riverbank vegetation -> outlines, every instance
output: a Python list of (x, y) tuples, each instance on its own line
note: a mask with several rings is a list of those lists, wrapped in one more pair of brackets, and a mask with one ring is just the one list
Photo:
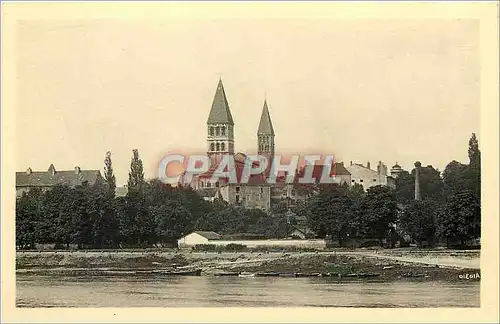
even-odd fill
[[(269, 215), (260, 210), (249, 210), (232, 206), (219, 199), (212, 202), (205, 201), (189, 187), (172, 187), (155, 179), (147, 181), (144, 177), (143, 166), (138, 151), (134, 149), (130, 167), (127, 196), (115, 197), (116, 183), (110, 153), (105, 154), (104, 182), (93, 185), (84, 184), (74, 187), (58, 185), (47, 191), (31, 189), (16, 200), (16, 244), (21, 249), (33, 249), (36, 244), (55, 244), (57, 248), (68, 248), (73, 245), (80, 249), (126, 248), (131, 247), (141, 248), (162, 245), (173, 246), (178, 238), (195, 230), (214, 231), (221, 234), (248, 233), (265, 238), (283, 238), (289, 234), (296, 222), (289, 214), (286, 204), (275, 204)], [(474, 133), (469, 142), (469, 164), (462, 164), (456, 161), (450, 162), (442, 174), (430, 165), (420, 168), (420, 178), (422, 201), (414, 201), (414, 191), (415, 172), (403, 171), (396, 181), (396, 190), (380, 186), (370, 187), (365, 193), (360, 186), (321, 185), (303, 190), (311, 190), (311, 199), (296, 203), (291, 210), (296, 215), (302, 216), (318, 238), (330, 238), (338, 242), (340, 246), (349, 246), (353, 240), (373, 240), (380, 243), (387, 242), (387, 247), (394, 247), (396, 242), (410, 241), (420, 246), (431, 246), (443, 240), (449, 246), (465, 247), (469, 241), (480, 237), (481, 211), (480, 191), (481, 167), (478, 142)]]

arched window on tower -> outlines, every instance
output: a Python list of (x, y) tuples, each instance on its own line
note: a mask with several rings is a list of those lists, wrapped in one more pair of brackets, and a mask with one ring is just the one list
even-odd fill
[(216, 144), (212, 143), (210, 145), (210, 151), (214, 152), (213, 151), (215, 150), (215, 145)]
[(220, 144), (218, 143), (216, 143), (216, 151), (220, 151)]
[(211, 125), (209, 128), (209, 134), (210, 136), (214, 136), (214, 129)]
[(220, 135), (220, 129), (218, 125), (215, 129), (215, 133), (217, 137), (218, 136)]
[(219, 187), (219, 183), (218, 180), (215, 184), (215, 187)]
[(266, 145), (265, 147), (265, 151), (269, 151), (269, 145)]
[(221, 143), (221, 151), (225, 151), (225, 143)]
[(222, 126), (221, 129), (221, 135), (224, 136), (225, 136), (226, 132), (226, 130), (225, 126)]

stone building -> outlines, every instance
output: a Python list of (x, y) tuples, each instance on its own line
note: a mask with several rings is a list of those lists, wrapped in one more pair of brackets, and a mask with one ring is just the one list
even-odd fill
[(71, 186), (75, 186), (80, 185), (86, 182), (91, 185), (99, 181), (103, 181), (104, 180), (101, 175), (99, 170), (82, 170), (77, 166), (72, 170), (57, 171), (52, 163), (47, 171), (33, 171), (30, 167), (24, 172), (16, 172), (16, 194), (18, 197), (31, 188), (39, 188), (43, 190), (47, 190), (58, 184), (65, 184)]
[[(278, 178), (276, 184), (270, 184), (266, 181), (270, 167), (261, 175), (252, 175), (247, 183), (241, 183), (240, 181), (246, 157), (245, 153), (235, 153), (234, 131), (235, 127), (223, 83), (219, 80), (207, 121), (207, 153), (212, 163), (212, 167), (203, 174), (193, 177), (190, 184), (204, 199), (212, 201), (218, 196), (233, 205), (249, 208), (258, 208), (266, 211), (270, 210), (272, 201), (284, 199), (295, 200), (304, 198), (299, 187), (297, 180), (292, 184), (285, 183), (284, 178)], [(256, 134), (257, 150), (258, 154), (267, 157), (270, 165), (275, 154), (275, 134), (269, 110), (268, 101), (264, 99), (261, 115)], [(212, 176), (216, 170), (217, 164), (225, 154), (233, 155), (238, 183), (229, 183), (228, 179), (220, 178), (213, 180)], [(339, 183), (351, 184), (351, 175), (342, 163), (334, 163), (330, 175), (335, 174)], [(318, 182), (321, 177), (322, 165), (315, 165), (313, 173)], [(184, 182), (182, 175), (179, 181)]]
[(226, 154), (234, 154), (234, 124), (223, 85), (222, 80), (219, 81), (207, 122), (207, 153), (213, 162), (219, 161), (221, 157)]
[(351, 185), (358, 184), (362, 185), (365, 190), (373, 186), (381, 185), (384, 186), (388, 186), (395, 189), (395, 179), (387, 173), (387, 166), (380, 160), (377, 166), (377, 170), (371, 170), (369, 161), (365, 167), (363, 164), (355, 163), (351, 162), (349, 166), (346, 167), (349, 172), (351, 176)]
[[(270, 209), (270, 186), (265, 180), (264, 175), (252, 175), (247, 183), (240, 183), (246, 155), (234, 152), (234, 123), (222, 81), (219, 80), (207, 122), (207, 153), (212, 163), (212, 167), (206, 172), (193, 178), (190, 184), (205, 200), (212, 201), (217, 198), (221, 198), (233, 205), (249, 208), (257, 208), (266, 211)], [(258, 140), (259, 152), (272, 156), (274, 152), (274, 133), (267, 104), (265, 101), (258, 131)], [(234, 156), (236, 175), (239, 183), (230, 183), (229, 179), (219, 178), (214, 182), (212, 177), (221, 158), (227, 154)]]

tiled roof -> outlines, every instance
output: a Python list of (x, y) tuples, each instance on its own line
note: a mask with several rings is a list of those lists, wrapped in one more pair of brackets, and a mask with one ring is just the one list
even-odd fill
[(343, 164), (344, 163), (336, 163), (334, 164), (333, 173), (335, 175), (349, 175), (351, 174), (346, 168)]
[[(240, 183), (243, 172), (245, 165), (244, 161), (244, 157), (247, 157), (242, 153), (238, 153), (235, 157), (235, 164), (234, 162), (236, 176), (238, 183)], [(262, 184), (266, 184), (265, 176), (261, 174), (254, 174), (249, 177), (247, 184), (252, 185)], [(212, 166), (208, 171), (198, 176), (199, 178), (203, 179), (207, 179), (212, 177), (216, 170), (217, 166)], [(223, 177), (219, 177), (219, 180), (223, 183), (229, 180), (229, 179)], [(237, 157), (240, 155), (243, 160)], [(212, 189), (211, 187), (207, 189)]]
[[(350, 175), (351, 173), (346, 169), (342, 163), (335, 163), (334, 162), (333, 167), (330, 168), (329, 176), (344, 175)], [(316, 181), (318, 184), (322, 177), (324, 165), (314, 165), (313, 168), (312, 172), (312, 176)], [(304, 175), (305, 170), (304, 169), (299, 172), (299, 175), (295, 178), (295, 182), (298, 182), (298, 178), (302, 177), (303, 173)], [(305, 167), (309, 167), (311, 166), (307, 166)]]
[(222, 82), (220, 79), (216, 91), (214, 98), (212, 106), (207, 122), (207, 124), (219, 124), (217, 123), (234, 125), (228, 102), (226, 96)]
[(193, 232), (204, 237), (210, 240), (216, 240), (221, 238), (222, 236), (212, 231), (197, 231)]
[(274, 135), (274, 131), (271, 120), (267, 103), (267, 101), (265, 100), (263, 108), (259, 125), (257, 134), (267, 134)]
[[(342, 163), (335, 163), (332, 168), (330, 168), (329, 176), (339, 175), (337, 176), (346, 175), (352, 174), (346, 169)], [(254, 174), (249, 177), (248, 184), (251, 185), (258, 185), (267, 184), (267, 177), (263, 174)], [(235, 158), (235, 167), (236, 177), (239, 183), (241, 180), (242, 175), (245, 164), (238, 159)], [(315, 179), (318, 184), (322, 176), (323, 170), (323, 165), (314, 165), (312, 175)], [(216, 170), (216, 166), (212, 166), (208, 171), (198, 176), (199, 178), (203, 179), (207, 179), (212, 177)], [(278, 187), (284, 187), (286, 180), (285, 176), (277, 175), (275, 186)], [(300, 170), (294, 179), (294, 184), (298, 184), (298, 179), (302, 177), (304, 170)], [(228, 179), (220, 177), (221, 182), (224, 183)]]
[(48, 171), (44, 172), (35, 171), (37, 172), (16, 172), (16, 187), (49, 187), (58, 184), (66, 184), (72, 186), (79, 185), (85, 182), (93, 185), (97, 180), (101, 178), (100, 171), (98, 170), (79, 170), (78, 172), (74, 170), (68, 171), (56, 171), (52, 164)]
[(294, 226), (292, 229), (291, 233), (296, 230), (301, 232), (306, 235), (309, 234), (310, 234), (314, 235), (315, 233), (308, 227), (304, 227)]

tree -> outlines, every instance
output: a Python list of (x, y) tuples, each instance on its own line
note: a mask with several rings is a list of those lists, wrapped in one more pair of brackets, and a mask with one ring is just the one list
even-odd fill
[(351, 199), (356, 200), (360, 199), (364, 196), (365, 192), (364, 193), (364, 188), (361, 184), (357, 183), (353, 183), (355, 184), (348, 188), (347, 194)]
[(471, 191), (461, 191), (453, 194), (449, 196), (443, 209), (439, 214), (438, 221), (438, 231), (440, 235), (446, 239), (449, 246), (456, 245), (463, 247), (466, 245), (467, 240), (473, 239), (480, 236), (481, 218), (481, 207), (479, 198)]
[(151, 206), (150, 213), (154, 217), (156, 225), (156, 235), (162, 243), (175, 243), (177, 239), (193, 230), (191, 219), (192, 216), (185, 207), (176, 202), (172, 201), (173, 202), (155, 206)]
[(414, 174), (410, 174), (407, 170), (403, 170), (398, 176), (395, 181), (396, 190), (395, 188), (395, 194), (399, 203), (407, 203), (414, 200), (414, 189), (415, 181)]
[(42, 204), (42, 212), (43, 218), (38, 222), (37, 227), (40, 234), (40, 243), (55, 243), (60, 245), (63, 244), (69, 247), (69, 245), (72, 241), (75, 230), (74, 215), (74, 196), (70, 187), (66, 185), (58, 184), (46, 192), (43, 197)]
[(360, 204), (360, 212), (358, 215), (358, 224), (361, 237), (370, 238), (375, 238), (381, 240), (386, 238), (389, 227), (390, 224), (394, 224), (397, 218), (397, 211), (398, 211), (396, 199), (394, 191), (390, 188), (385, 186), (373, 186), (368, 189), (366, 194)]
[(115, 194), (109, 192), (109, 187), (97, 183), (87, 188), (87, 209), (93, 224), (93, 246), (97, 248), (114, 247), (119, 243), (119, 223), (116, 216), (115, 201), (112, 197)]
[(412, 201), (400, 215), (400, 225), (403, 231), (413, 239), (420, 245), (424, 242), (431, 246), (435, 245), (436, 231), (436, 222), (440, 205), (435, 201), (427, 199), (428, 200)]
[(93, 209), (97, 207), (98, 211), (93, 213), (99, 213), (99, 207), (89, 196), (89, 188), (88, 183), (84, 185), (80, 185), (70, 189), (69, 206), (72, 216), (70, 221), (72, 229), (71, 234), (71, 242), (77, 244), (78, 248), (89, 247), (93, 244), (93, 222), (96, 218), (89, 209)]
[(447, 196), (455, 193), (472, 189), (472, 185), (468, 170), (469, 170), (469, 166), (458, 162), (459, 161), (452, 160), (446, 167), (443, 173), (444, 190)]
[(247, 232), (262, 235), (270, 240), (272, 238), (277, 239), (285, 237), (291, 230), (291, 224), (288, 223), (286, 216), (282, 214), (271, 217), (259, 210), (254, 212), (256, 216), (259, 215), (259, 216), (255, 218), (255, 223), (249, 224)]
[(469, 141), (469, 146), (468, 150), (469, 162), (470, 167), (476, 169), (480, 169), (481, 165), (481, 153), (479, 149), (479, 146), (477, 138), (475, 133), (472, 133), (471, 137)]
[[(420, 183), (421, 195), (422, 199), (441, 200), (443, 199), (443, 189), (444, 185), (441, 177), (440, 172), (431, 165), (420, 168)], [(413, 179), (415, 176), (415, 170), (412, 171)]]
[[(155, 229), (154, 218), (149, 212), (148, 203), (144, 193), (146, 189), (147, 185), (144, 180), (143, 163), (139, 156), (138, 150), (134, 148), (131, 162), (128, 183), (128, 189), (125, 215), (123, 216), (125, 221), (121, 221), (121, 230), (122, 234), (127, 233), (136, 239), (136, 245), (140, 247), (146, 244), (154, 244)], [(129, 244), (132, 242), (128, 239)]]
[(104, 177), (107, 185), (108, 191), (108, 195), (113, 198), (115, 197), (116, 181), (115, 175), (114, 175), (111, 157), (111, 152), (107, 150), (106, 155), (104, 162), (105, 163), (104, 172)]
[[(443, 192), (444, 184), (439, 171), (430, 165), (420, 168), (420, 187), (422, 199), (443, 200)], [(398, 202), (403, 203), (408, 203), (415, 199), (415, 168), (409, 173), (406, 171), (401, 172), (399, 176), (397, 177), (395, 182), (396, 186), (396, 190), (395, 192)]]
[(138, 234), (136, 218), (135, 211), (130, 201), (129, 197), (116, 197), (114, 201), (114, 208), (116, 215), (119, 215), (118, 219), (119, 235), (119, 241), (127, 246), (131, 246), (137, 243), (138, 239)]
[(129, 192), (142, 192), (144, 184), (144, 176), (143, 165), (142, 161), (139, 156), (138, 150), (134, 148), (133, 152), (133, 156), (131, 160), (130, 170), (129, 174), (128, 187)]
[(39, 234), (36, 227), (37, 222), (40, 220), (41, 216), (40, 212), (42, 191), (37, 188), (33, 188), (23, 194), (16, 202), (16, 244), (20, 249), (30, 248), (34, 248), (39, 238)]
[(355, 227), (353, 223), (354, 216), (352, 208), (353, 204), (351, 199), (346, 195), (348, 194), (337, 185), (325, 187), (315, 196), (308, 202), (308, 226), (321, 237), (328, 235), (337, 238), (340, 246), (343, 246), (345, 240), (355, 232)]
[(276, 203), (272, 204), (271, 207), (271, 214), (276, 215), (283, 214), (287, 212), (288, 211), (288, 207), (290, 204), (288, 196), (287, 198), (277, 200)]
[(474, 132), (469, 141), (469, 147), (468, 151), (469, 159), (469, 176), (471, 180), (472, 184), (472, 189), (477, 198), (478, 197), (479, 201), (481, 197), (481, 153), (479, 147), (478, 141)]

